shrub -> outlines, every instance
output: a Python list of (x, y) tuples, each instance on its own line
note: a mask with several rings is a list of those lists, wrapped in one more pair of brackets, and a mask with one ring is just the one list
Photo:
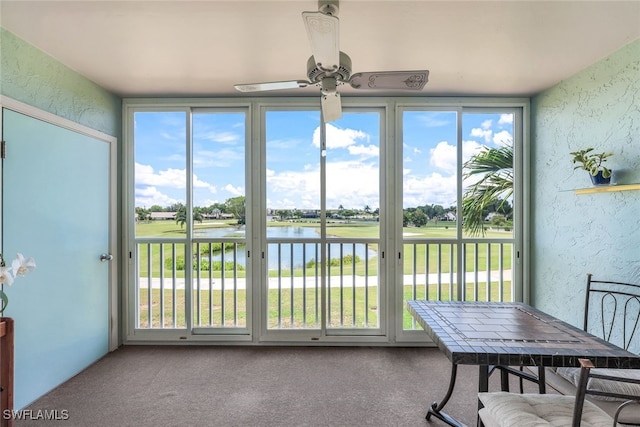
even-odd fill
[[(222, 261), (213, 261), (212, 266), (207, 259), (200, 259), (200, 271), (210, 271), (211, 268), (214, 271), (222, 271)], [(227, 271), (232, 270), (235, 268), (239, 271), (244, 271), (245, 267), (240, 264), (235, 264), (231, 261), (226, 261), (224, 264), (224, 269)], [(185, 263), (184, 256), (176, 256), (176, 270), (181, 271), (185, 270)], [(169, 269), (173, 269), (173, 263), (171, 258), (165, 258), (165, 268)], [(194, 271), (198, 266), (197, 263), (197, 259), (194, 258), (193, 263), (193, 267)]]
[[(350, 254), (342, 257), (342, 265), (350, 265), (354, 264), (354, 256)], [(329, 265), (333, 267), (340, 266), (341, 262), (341, 258), (331, 258), (329, 261)], [(306, 268), (311, 268), (315, 267), (316, 263), (316, 259), (312, 259), (306, 263)], [(356, 255), (355, 258), (355, 263), (359, 263), (361, 261), (360, 257)]]

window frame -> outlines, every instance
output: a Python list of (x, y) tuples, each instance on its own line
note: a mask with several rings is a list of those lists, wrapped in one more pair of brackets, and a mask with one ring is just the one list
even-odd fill
[[(264, 111), (277, 109), (320, 109), (319, 99), (315, 97), (268, 98), (127, 98), (123, 100), (122, 192), (122, 252), (128, 261), (123, 264), (122, 308), (123, 320), (122, 326), (124, 343), (164, 342), (210, 342), (272, 344), (277, 341), (264, 340), (262, 322), (264, 291), (254, 286), (247, 317), (248, 334), (202, 335), (193, 333), (190, 320), (186, 330), (159, 329), (142, 331), (135, 328), (135, 298), (134, 291), (135, 259), (133, 259), (135, 234), (131, 213), (134, 209), (134, 164), (133, 113), (138, 112), (189, 111), (199, 109), (209, 109), (223, 111), (246, 110), (246, 184), (248, 237), (247, 245), (255, 254), (266, 251), (266, 239), (261, 239), (260, 234), (266, 226), (265, 219), (255, 217), (255, 212), (265, 212), (265, 148), (263, 143), (265, 134)], [(342, 97), (342, 104), (345, 109), (381, 110), (380, 161), (380, 246), (381, 258), (379, 276), (382, 283), (393, 284), (401, 280), (402, 268), (396, 257), (402, 256), (402, 111), (409, 109), (456, 109), (467, 112), (477, 108), (512, 109), (517, 112), (514, 121), (514, 177), (519, 195), (514, 201), (514, 217), (522, 226), (516, 245), (518, 269), (513, 279), (521, 284), (515, 287), (514, 299), (526, 303), (530, 301), (529, 259), (530, 223), (529, 205), (530, 169), (530, 143), (529, 128), (530, 100), (526, 98), (424, 97)], [(423, 331), (413, 331), (409, 334), (402, 332), (402, 315), (404, 304), (397, 286), (387, 286), (379, 291), (380, 298), (385, 300), (379, 324), (383, 334), (374, 336), (341, 335), (328, 337), (318, 342), (287, 340), (281, 342), (325, 345), (329, 342), (335, 343), (392, 345), (399, 343), (430, 344)], [(263, 266), (259, 256), (253, 256), (251, 260), (251, 283), (262, 283)], [(520, 144), (515, 143), (517, 132)], [(460, 171), (457, 179), (462, 179)]]

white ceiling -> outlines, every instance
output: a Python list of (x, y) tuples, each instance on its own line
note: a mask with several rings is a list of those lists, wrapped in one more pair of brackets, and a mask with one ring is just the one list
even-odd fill
[[(306, 79), (306, 63), (311, 53), (300, 12), (318, 10), (318, 1), (242, 1), (151, 1), (147, 0), (101, 1), (55, 1), (1, 0), (0, 21), (3, 27), (105, 88), (123, 96), (241, 96), (232, 86), (237, 83)], [(340, 48), (352, 58), (353, 72), (430, 69), (429, 82), (420, 95), (501, 95), (528, 96), (550, 87), (640, 37), (640, 1), (443, 1), (427, 0), (411, 1), (341, 0), (340, 5)], [(260, 95), (313, 95), (318, 89), (313, 87), (289, 91), (265, 92)], [(401, 93), (367, 91), (365, 95), (397, 95)], [(355, 92), (344, 85), (339, 91), (345, 96)]]

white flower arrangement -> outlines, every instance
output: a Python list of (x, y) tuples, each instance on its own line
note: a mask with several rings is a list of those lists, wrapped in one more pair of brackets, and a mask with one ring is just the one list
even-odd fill
[(17, 253), (15, 259), (11, 262), (11, 267), (7, 267), (4, 258), (0, 252), (0, 285), (2, 285), (2, 289), (0, 289), (0, 297), (1, 301), (0, 314), (2, 314), (8, 305), (8, 298), (4, 290), (4, 285), (11, 285), (17, 277), (24, 276), (36, 268), (36, 264), (34, 258), (25, 258), (21, 253)]

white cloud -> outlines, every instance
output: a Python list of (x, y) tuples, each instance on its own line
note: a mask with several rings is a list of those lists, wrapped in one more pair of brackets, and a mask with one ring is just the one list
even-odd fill
[(403, 203), (404, 207), (413, 207), (431, 204), (441, 205), (446, 208), (455, 205), (456, 197), (456, 179), (455, 175), (445, 176), (439, 173), (433, 173), (424, 177), (418, 177), (410, 176), (405, 178), (403, 185)]
[[(376, 162), (369, 163), (360, 161), (327, 162), (327, 205), (329, 209), (336, 208), (341, 204), (346, 207), (361, 208), (368, 204), (372, 209), (379, 207), (379, 170)], [(303, 171), (290, 171), (279, 173), (268, 171), (267, 178), (268, 207), (272, 209), (318, 209), (320, 202), (320, 174), (317, 166)]]
[(171, 168), (163, 171), (155, 172), (152, 166), (135, 163), (135, 177), (136, 185), (145, 185), (162, 187), (179, 188), (181, 189), (186, 187), (185, 170), (183, 169), (173, 169)]
[(487, 143), (491, 142), (492, 138), (493, 131), (491, 129), (487, 129), (483, 127), (484, 128), (473, 128), (471, 131), (470, 136), (484, 139)]
[(379, 147), (372, 145), (364, 146), (366, 145), (352, 145), (347, 148), (350, 154), (354, 155), (358, 155), (364, 157), (375, 157), (379, 156)]
[(431, 155), (430, 160), (431, 165), (448, 173), (455, 173), (457, 166), (457, 151), (455, 146), (449, 145), (446, 141), (442, 141), (435, 145), (437, 146), (429, 151)]
[(484, 146), (476, 141), (472, 140), (463, 141), (463, 163), (470, 159), (474, 155), (478, 153)]
[[(369, 135), (362, 131), (351, 129), (341, 129), (327, 123), (326, 128), (326, 139), (327, 149), (344, 148), (354, 145), (359, 141), (369, 142)], [(320, 126), (314, 130), (312, 142), (313, 141), (313, 146), (320, 147)]]
[(184, 200), (178, 200), (171, 197), (165, 194), (160, 192), (156, 187), (151, 186), (143, 188), (135, 188), (135, 206), (140, 207), (144, 207), (148, 208), (154, 205), (164, 206), (168, 206), (180, 202), (184, 202)]
[[(152, 166), (135, 163), (135, 178), (136, 186), (150, 186), (180, 189), (186, 189), (186, 173), (185, 169), (176, 169), (170, 168), (166, 170), (155, 172)], [(193, 179), (193, 186), (196, 188), (206, 188), (212, 193), (216, 193), (216, 186), (201, 180), (194, 174)]]
[(498, 123), (502, 125), (503, 124), (511, 124), (513, 123), (514, 115), (512, 114), (501, 114)]
[(327, 204), (328, 208), (337, 208), (341, 203), (344, 207), (357, 208), (362, 208), (367, 204), (373, 209), (380, 206), (379, 197), (379, 169), (377, 163), (366, 163), (354, 161), (346, 161), (342, 162), (333, 162), (327, 164)]
[(225, 190), (234, 196), (244, 196), (244, 188), (240, 187), (236, 187), (230, 184), (228, 184), (224, 187), (224, 191)]
[(217, 192), (217, 188), (213, 185), (207, 182), (200, 180), (194, 173), (193, 178), (193, 187), (198, 188), (203, 188), (208, 189), (211, 193), (215, 194)]
[[(445, 207), (455, 204), (457, 182), (456, 178), (457, 170), (457, 147), (441, 140), (430, 152), (430, 164), (440, 170), (426, 176), (420, 175), (418, 170), (414, 171), (409, 169), (403, 169), (404, 181), (404, 194), (403, 199), (405, 207), (419, 206), (426, 204), (439, 204)], [(462, 142), (463, 163), (467, 160), (484, 146), (473, 139)]]
[[(441, 141), (436, 147), (430, 150), (431, 155), (430, 160), (430, 164), (435, 167), (448, 174), (455, 174), (457, 170), (457, 147), (445, 141)], [(470, 157), (478, 152), (484, 146), (473, 140), (465, 140), (462, 144), (463, 163), (467, 161)]]
[(511, 146), (513, 141), (513, 137), (509, 131), (504, 130), (495, 134), (493, 138), (493, 143), (498, 146)]

